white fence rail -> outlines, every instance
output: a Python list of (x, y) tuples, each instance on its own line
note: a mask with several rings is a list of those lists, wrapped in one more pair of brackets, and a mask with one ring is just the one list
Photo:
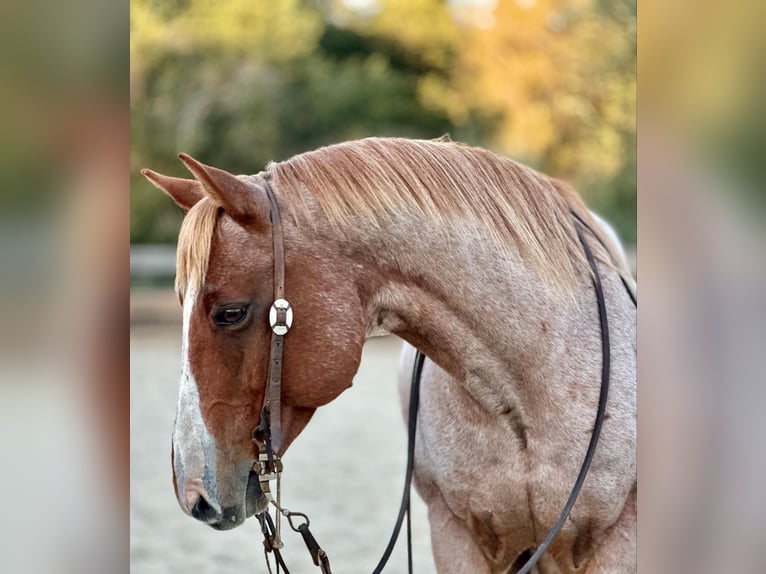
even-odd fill
[(130, 250), (130, 273), (131, 277), (171, 277), (175, 275), (176, 255), (176, 246), (172, 244), (142, 244), (138, 245), (131, 245)]

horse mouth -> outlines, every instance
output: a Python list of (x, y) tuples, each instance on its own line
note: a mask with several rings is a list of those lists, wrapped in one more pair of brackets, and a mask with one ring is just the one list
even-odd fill
[(268, 509), (269, 500), (263, 492), (261, 488), (257, 473), (252, 470), (249, 473), (245, 499), (245, 518), (262, 513)]
[(228, 507), (223, 510), (222, 517), (216, 521), (206, 523), (215, 530), (230, 530), (242, 524), (246, 517), (238, 507)]
[(269, 504), (269, 500), (261, 489), (257, 474), (251, 471), (248, 477), (247, 487), (244, 499), (244, 504), (230, 507), (224, 508), (215, 519), (204, 521), (212, 528), (220, 531), (233, 529), (244, 523), (246, 519), (254, 515), (259, 514), (267, 510)]

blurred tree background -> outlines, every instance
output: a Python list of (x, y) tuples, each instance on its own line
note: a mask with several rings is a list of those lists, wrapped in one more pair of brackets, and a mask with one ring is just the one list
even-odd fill
[(613, 222), (626, 242), (636, 241), (636, 153), (635, 136), (636, 0), (131, 0), (131, 242), (175, 242), (182, 213), (137, 173), (144, 166), (171, 175), (187, 176), (176, 155), (181, 151), (236, 173), (255, 173), (272, 160), (280, 160), (325, 144), (374, 135), (431, 138), (448, 133), (453, 139), (489, 148), (575, 184), (590, 205)]

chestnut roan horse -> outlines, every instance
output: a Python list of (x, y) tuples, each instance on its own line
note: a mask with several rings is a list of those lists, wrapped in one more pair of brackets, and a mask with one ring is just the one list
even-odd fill
[[(274, 457), (283, 455), (317, 409), (351, 386), (366, 337), (392, 333), (406, 340), (402, 372), (411, 370), (415, 347), (428, 357), (422, 372), (415, 457), (415, 485), (428, 507), (435, 561), (439, 572), (515, 573), (555, 522), (577, 476), (591, 436), (601, 383), (602, 342), (591, 270), (578, 237), (577, 218), (588, 230), (609, 318), (610, 386), (600, 441), (578, 499), (560, 532), (536, 565), (539, 573), (629, 573), (636, 569), (636, 310), (621, 281), (632, 281), (613, 241), (569, 186), (488, 151), (451, 142), (372, 138), (325, 147), (272, 165), (257, 175), (239, 177), (180, 155), (196, 179), (171, 178), (145, 169), (143, 174), (188, 212), (179, 234), (176, 288), (183, 307), (182, 377), (173, 440), (174, 487), (182, 510), (217, 529), (229, 529), (264, 511), (269, 503), (261, 488), (253, 488), (253, 468), (260, 455), (250, 433), (261, 424), (273, 344), (269, 320), (275, 289), (272, 201), (281, 216), (286, 295), (296, 319), (285, 341), (277, 415), (282, 435), (272, 444)], [(400, 385), (406, 413), (409, 376)]]

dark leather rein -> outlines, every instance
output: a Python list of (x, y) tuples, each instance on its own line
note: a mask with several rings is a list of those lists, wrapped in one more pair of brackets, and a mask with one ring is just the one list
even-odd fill
[[(248, 496), (254, 487), (256, 478), (262, 492), (277, 509), (276, 520), (271, 519), (268, 509), (257, 515), (264, 538), (264, 548), (268, 573), (273, 573), (268, 555), (274, 553), (277, 573), (281, 570), (289, 574), (281, 553), (280, 516), (284, 516), (293, 530), (301, 534), (314, 563), (323, 574), (331, 574), (329, 559), (309, 530), (310, 521), (305, 514), (288, 510), (282, 507), (279, 497), (279, 486), (282, 464), (276, 452), (280, 450), (282, 439), (281, 416), (281, 380), (284, 337), (292, 326), (293, 314), (291, 305), (285, 298), (284, 246), (280, 211), (271, 185), (264, 178), (266, 195), (269, 202), (272, 227), (274, 259), (274, 300), (268, 317), (272, 331), (267, 386), (259, 425), (252, 431), (252, 438), (258, 449), (258, 460), (254, 463), (248, 487)], [(600, 394), (595, 422), (586, 454), (570, 495), (553, 527), (517, 574), (528, 574), (551, 543), (568, 517), (581, 489), (595, 453), (604, 419), (608, 397), (611, 357), (609, 327), (604, 293), (595, 259), (580, 227), (590, 232), (608, 253), (610, 252), (597, 233), (574, 211), (570, 210), (575, 222), (575, 230), (591, 269), (599, 315), (602, 349), (602, 366)], [(421, 375), (426, 356), (417, 350), (412, 374), (409, 404), (407, 462), (403, 495), (394, 529), (384, 553), (372, 574), (379, 574), (388, 562), (397, 541), (405, 516), (407, 521), (408, 569), (412, 573), (410, 497), (414, 465), (414, 454)], [(636, 297), (626, 281), (620, 277), (635, 306)], [(277, 480), (277, 496), (275, 501), (269, 485), (271, 480)]]

